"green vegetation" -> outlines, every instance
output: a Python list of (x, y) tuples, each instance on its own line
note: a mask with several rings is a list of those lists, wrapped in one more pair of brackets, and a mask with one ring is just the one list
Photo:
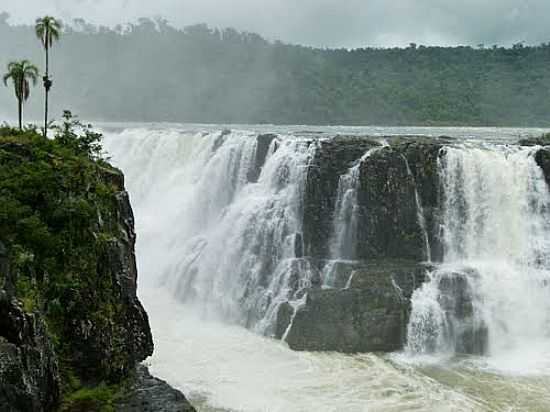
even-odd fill
[(53, 83), (49, 76), (49, 50), (53, 45), (54, 41), (58, 41), (61, 33), (62, 24), (52, 16), (47, 16), (36, 19), (35, 28), (35, 32), (45, 51), (45, 74), (43, 78), (43, 82), (45, 90), (44, 122), (44, 137), (47, 137), (48, 119), (48, 100), (49, 92)]
[(103, 161), (93, 162), (99, 155), (99, 135), (86, 128), (81, 135), (75, 133), (80, 124), (67, 112), (65, 122), (59, 128), (55, 140), (45, 140), (33, 128), (18, 132), (6, 126), (0, 128), (0, 240), (8, 246), (16, 277), (14, 282), (21, 300), (43, 298), (43, 302), (34, 302), (44, 306), (45, 313), (55, 318), (62, 305), (61, 299), (69, 289), (97, 286), (89, 283), (97, 281), (96, 270), (97, 258), (106, 236), (116, 229), (106, 224), (90, 228), (90, 222), (95, 221), (98, 211), (107, 218), (113, 214), (113, 194), (117, 188), (104, 178), (105, 169), (111, 168)]
[[(7, 246), (11, 269), (10, 280), (24, 309), (29, 312), (38, 311), (43, 315), (60, 361), (66, 410), (111, 410), (112, 395), (118, 386), (105, 383), (111, 381), (110, 369), (120, 370), (121, 366), (117, 364), (117, 351), (125, 350), (110, 329), (125, 315), (121, 299), (115, 292), (112, 277), (104, 267), (109, 261), (109, 244), (116, 241), (122, 230), (119, 226), (115, 194), (123, 188), (121, 174), (101, 159), (100, 135), (83, 125), (68, 110), (64, 115), (64, 122), (56, 128), (55, 140), (46, 139), (33, 128), (18, 130), (0, 125), (0, 242)], [(110, 365), (97, 365), (96, 369), (106, 371), (81, 382), (83, 376), (73, 358), (78, 342), (71, 341), (73, 320), (88, 319), (95, 327), (109, 335), (114, 345), (113, 358), (103, 360)], [(83, 405), (94, 405), (94, 408), (82, 409)]]
[(8, 86), (8, 81), (11, 80), (18, 103), (18, 109), (19, 129), (22, 130), (22, 119), (23, 103), (27, 101), (30, 95), (30, 81), (34, 85), (36, 85), (38, 76), (38, 69), (27, 60), (10, 62), (7, 66), (7, 72), (3, 77), (4, 86)]
[(114, 412), (114, 402), (117, 392), (121, 389), (117, 386), (110, 386), (103, 382), (98, 385), (91, 387), (81, 387), (65, 397), (60, 409), (61, 412), (81, 411)]
[[(114, 28), (96, 27), (80, 20), (65, 24), (62, 47), (56, 48), (56, 76), (64, 81), (55, 88), (56, 100), (92, 118), (115, 121), (160, 121), (228, 123), (347, 124), (549, 126), (550, 120), (550, 44), (528, 47), (519, 43), (512, 47), (428, 47), (412, 45), (408, 48), (339, 50), (327, 50), (269, 42), (254, 34), (237, 32), (231, 29), (219, 30), (200, 25), (179, 30), (160, 20), (141, 19), (136, 23)], [(34, 59), (41, 57), (32, 26), (11, 26), (0, 15), (0, 60), (21, 57), (22, 51)], [(42, 107), (36, 102), (31, 111), (38, 116)], [(0, 92), (0, 108), (9, 100)], [(53, 110), (60, 112), (64, 107), (54, 105)]]

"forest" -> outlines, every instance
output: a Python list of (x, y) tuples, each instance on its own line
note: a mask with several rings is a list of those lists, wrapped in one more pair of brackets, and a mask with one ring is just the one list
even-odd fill
[[(54, 86), (51, 93), (52, 116), (59, 117), (67, 106), (89, 119), (108, 121), (222, 123), (251, 123), (333, 125), (405, 125), (550, 126), (550, 43), (533, 46), (517, 43), (513, 47), (483, 46), (429, 47), (413, 44), (406, 48), (322, 49), (269, 41), (254, 33), (240, 32), (232, 28), (216, 29), (203, 24), (177, 29), (164, 20), (142, 18), (138, 22), (112, 27), (94, 26), (81, 19), (65, 22), (63, 39), (50, 54)], [(0, 15), (0, 67), (4, 68), (9, 61), (25, 57), (37, 62), (44, 60), (31, 25), (11, 25), (9, 15)], [(16, 116), (16, 105), (10, 89), (0, 87), (0, 115), (13, 120)], [(38, 119), (41, 115), (41, 99), (33, 99), (26, 108), (29, 118)]]

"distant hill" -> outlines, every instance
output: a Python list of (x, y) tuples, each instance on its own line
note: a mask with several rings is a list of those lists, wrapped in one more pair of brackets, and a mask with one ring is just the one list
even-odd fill
[[(550, 43), (534, 47), (518, 44), (511, 48), (427, 47), (412, 45), (408, 48), (340, 50), (328, 50), (269, 42), (255, 34), (239, 32), (233, 29), (217, 30), (199, 24), (179, 31), (161, 20), (140, 19), (138, 23), (113, 29), (92, 26), (81, 20), (75, 21), (51, 53), (54, 84), (52, 95), (53, 114), (67, 107), (89, 119), (119, 121), (160, 121), (224, 123), (428, 125), (467, 125), (550, 126)], [(0, 19), (0, 69), (11, 59), (28, 57), (38, 64), (43, 64), (42, 52), (30, 26), (9, 26), (5, 13)], [(10, 89), (2, 87), (0, 91), (0, 113), (15, 112), (16, 105)], [(32, 91), (28, 114), (39, 118), (42, 95), (41, 87)]]

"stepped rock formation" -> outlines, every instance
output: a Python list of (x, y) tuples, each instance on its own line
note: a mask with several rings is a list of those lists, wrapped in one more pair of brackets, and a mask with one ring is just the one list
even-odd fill
[[(427, 255), (424, 229), (419, 222), (415, 190), (425, 206), (423, 212), (428, 225), (433, 225), (433, 211), (438, 206), (437, 158), (441, 146), (439, 142), (424, 143), (413, 138), (409, 141), (399, 142), (375, 150), (361, 163), (357, 199), (358, 214), (355, 263), (339, 264), (337, 287), (329, 289), (315, 288), (308, 292), (305, 304), (299, 308), (286, 337), (291, 348), (305, 350), (335, 350), (347, 352), (392, 351), (401, 349), (406, 341), (412, 292), (422, 284), (427, 269), (423, 264)], [(334, 139), (320, 146), (311, 164), (306, 185), (304, 213), (304, 232), (305, 250), (319, 250), (313, 255), (318, 259), (328, 259), (326, 239), (330, 237), (331, 223), (333, 219), (336, 189), (333, 181), (377, 143), (367, 139)], [(318, 176), (332, 175), (332, 186), (320, 185)], [(433, 231), (429, 231), (430, 247), (436, 249)], [(320, 271), (328, 263), (321, 260)], [(308, 197), (309, 192), (315, 192), (316, 198)], [(335, 169), (333, 165), (339, 163), (341, 168)], [(314, 224), (306, 225), (309, 220), (314, 220)]]

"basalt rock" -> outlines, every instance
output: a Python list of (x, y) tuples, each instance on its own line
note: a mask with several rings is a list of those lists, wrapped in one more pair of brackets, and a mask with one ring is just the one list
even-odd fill
[(10, 296), (4, 291), (0, 291), (0, 410), (8, 412), (23, 412), (30, 411), (37, 412), (54, 410), (59, 400), (60, 392), (60, 381), (57, 358), (44, 321), (39, 313), (26, 313), (16, 299)]
[(369, 150), (381, 145), (375, 141), (363, 138), (341, 136), (330, 140), (321, 140), (307, 171), (307, 178), (304, 196), (303, 228), (304, 253), (308, 256), (323, 259), (328, 256), (329, 248), (327, 241), (330, 237), (332, 229), (332, 221), (335, 207), (339, 177), (344, 174)]
[(389, 258), (423, 260), (425, 252), (425, 244), (421, 227), (419, 223), (415, 194), (415, 182), (413, 177), (408, 173), (406, 161), (402, 150), (388, 146), (374, 152), (362, 165), (360, 171), (360, 189), (358, 194), (359, 226), (357, 244), (358, 259), (380, 259)]
[[(83, 379), (92, 381), (105, 379), (117, 381), (125, 376), (134, 368), (136, 364), (152, 354), (153, 344), (147, 315), (136, 295), (137, 283), (137, 273), (134, 249), (135, 240), (134, 219), (127, 192), (122, 190), (114, 194), (114, 220), (117, 224), (119, 236), (108, 240), (98, 259), (97, 270), (99, 279), (104, 279), (110, 290), (101, 292), (84, 290), (68, 292), (61, 299), (67, 311), (65, 317), (68, 321), (64, 332), (72, 346), (70, 359), (73, 367), (78, 370)], [(98, 299), (104, 300), (98, 312), (90, 313), (89, 309)]]
[(550, 151), (548, 148), (544, 148), (537, 151), (535, 155), (535, 160), (537, 163), (541, 168), (544, 174), (546, 182), (550, 187)]
[[(401, 349), (405, 342), (412, 294), (424, 281), (426, 266), (422, 263), (426, 258), (426, 234), (432, 255), (437, 261), (442, 257), (438, 236), (437, 217), (440, 206), (438, 164), (442, 148), (447, 139), (422, 139), (414, 137), (387, 139), (388, 145), (383, 146), (366, 137), (338, 138), (319, 142), (314, 158), (309, 166), (304, 198), (304, 254), (317, 262), (325, 278), (330, 277), (329, 288), (312, 287), (308, 291), (305, 304), (295, 312), (290, 305), (280, 307), (277, 322), (277, 336), (282, 335), (293, 320), (286, 339), (291, 348), (302, 350), (336, 350), (345, 352), (390, 351)], [(356, 261), (329, 261), (329, 243), (332, 233), (339, 179), (371, 149), (375, 149), (361, 163), (356, 209), (357, 216)], [(419, 217), (419, 206), (425, 221), (422, 226)]]
[(196, 411), (181, 392), (171, 387), (165, 382), (157, 378), (153, 377), (145, 366), (137, 366), (136, 375), (132, 380), (131, 384), (117, 401), (115, 405), (116, 412), (194, 412)]
[(419, 224), (416, 191), (424, 214), (429, 242), (436, 255), (440, 255), (438, 246), (436, 216), (439, 205), (438, 157), (442, 144), (437, 140), (433, 143), (404, 140), (385, 147), (367, 138), (336, 138), (321, 142), (309, 167), (304, 197), (304, 254), (319, 259), (328, 259), (330, 246), (328, 242), (332, 233), (338, 185), (340, 177), (356, 164), (368, 150), (378, 147), (360, 165), (360, 186), (358, 192), (358, 235), (356, 251), (357, 259), (376, 259), (393, 258), (424, 260), (427, 255), (423, 229)]
[(432, 261), (441, 261), (443, 256), (442, 246), (438, 235), (439, 231), (438, 224), (438, 213), (440, 209), (441, 199), (441, 185), (439, 175), (439, 160), (442, 154), (441, 151), (443, 145), (440, 138), (434, 142), (408, 142), (401, 147), (406, 158), (414, 179), (425, 221)]
[(305, 305), (298, 309), (294, 317), (286, 340), (290, 347), (295, 350), (338, 351), (349, 353), (379, 351), (386, 352), (400, 349), (405, 342), (407, 325), (410, 312), (410, 299), (414, 290), (423, 282), (426, 268), (414, 262), (398, 261), (384, 261), (375, 263), (366, 264), (359, 268), (351, 268), (349, 287), (344, 289), (324, 289), (318, 288), (309, 290)]
[(101, 383), (115, 387), (133, 373), (137, 364), (153, 353), (153, 343), (147, 315), (136, 295), (137, 275), (134, 247), (135, 243), (134, 220), (122, 173), (101, 160), (97, 162), (78, 153), (69, 153), (55, 141), (44, 142), (42, 137), (30, 132), (20, 143), (0, 142), (0, 194), (1, 198), (0, 232), (0, 410), (18, 412), (56, 410), (70, 393), (83, 387), (92, 388)]
[(488, 330), (486, 326), (475, 313), (475, 293), (479, 286), (477, 285), (478, 275), (474, 270), (468, 269), (462, 272), (454, 272), (444, 273), (439, 280), (439, 302), (447, 317), (447, 341), (454, 343), (453, 351), (457, 353), (481, 355), (486, 354), (488, 347)]

